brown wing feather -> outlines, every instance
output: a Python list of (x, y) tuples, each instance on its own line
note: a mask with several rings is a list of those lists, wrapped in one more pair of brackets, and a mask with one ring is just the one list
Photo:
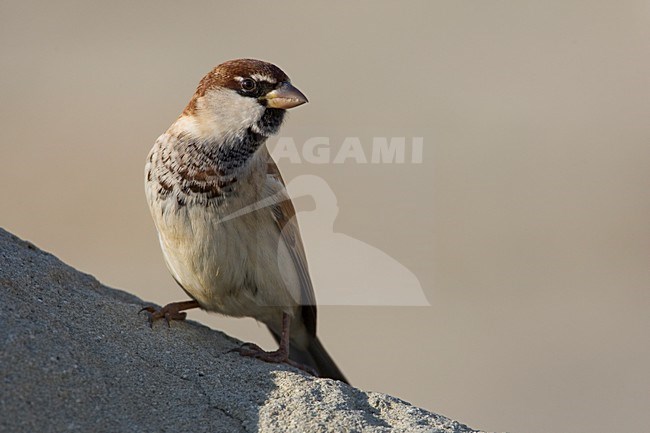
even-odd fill
[[(271, 207), (274, 219), (281, 233), (281, 235), (290, 252), (295, 268), (298, 274), (301, 287), (302, 319), (310, 335), (316, 336), (316, 319), (317, 311), (314, 291), (308, 269), (307, 262), (294, 207), (290, 199), (286, 199)], [(269, 156), (267, 167), (267, 175), (278, 181), (283, 185), (286, 185), (276, 164)]]

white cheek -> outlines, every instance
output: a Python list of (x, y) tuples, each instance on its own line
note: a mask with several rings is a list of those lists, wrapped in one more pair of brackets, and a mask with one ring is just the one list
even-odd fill
[(244, 130), (252, 126), (260, 119), (264, 112), (265, 108), (254, 98), (244, 97), (232, 90), (228, 89), (211, 90), (202, 98), (198, 101), (197, 106), (198, 110), (197, 122), (203, 136), (209, 136), (216, 139), (220, 138), (224, 138), (229, 135), (238, 135)]

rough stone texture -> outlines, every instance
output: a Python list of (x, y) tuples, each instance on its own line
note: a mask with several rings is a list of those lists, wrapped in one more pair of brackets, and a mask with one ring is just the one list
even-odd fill
[(144, 302), (127, 293), (102, 286), (97, 280), (66, 265), (53, 256), (0, 229), (0, 432), (51, 432), (55, 431), (110, 432), (192, 431), (197, 432), (474, 432), (465, 425), (418, 408), (396, 398), (382, 394), (362, 391), (332, 380), (316, 379), (284, 365), (273, 365), (226, 352), (241, 342), (193, 322), (176, 322), (169, 328), (162, 322), (149, 327), (145, 316), (137, 313)]

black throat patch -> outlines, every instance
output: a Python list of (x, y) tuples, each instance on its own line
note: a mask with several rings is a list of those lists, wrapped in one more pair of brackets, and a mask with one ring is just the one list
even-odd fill
[(152, 161), (152, 169), (147, 175), (150, 180), (158, 180), (158, 195), (162, 197), (174, 195), (179, 206), (185, 206), (188, 202), (204, 205), (219, 205), (228, 196), (237, 193), (237, 173), (252, 157), (257, 150), (264, 144), (268, 137), (278, 131), (283, 121), (285, 110), (279, 109), (267, 108), (258, 122), (247, 128), (244, 132), (225, 143), (216, 143), (200, 140), (185, 134), (170, 138), (167, 142), (160, 143), (159, 151)]
[(254, 126), (247, 128), (244, 134), (236, 139), (229, 143), (225, 143), (218, 147), (215, 159), (221, 170), (225, 173), (231, 172), (243, 166), (266, 140), (269, 136), (274, 134), (279, 130), (284, 118), (285, 110), (270, 108), (266, 108), (260, 120), (259, 119)]

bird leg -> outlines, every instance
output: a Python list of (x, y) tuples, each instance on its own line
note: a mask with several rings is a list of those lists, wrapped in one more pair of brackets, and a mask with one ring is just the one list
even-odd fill
[(285, 312), (283, 312), (282, 325), (279, 348), (275, 351), (267, 352), (257, 345), (253, 343), (245, 343), (239, 347), (231, 350), (228, 352), (238, 352), (241, 356), (252, 357), (270, 363), (284, 363), (302, 370), (317, 377), (318, 373), (312, 368), (289, 359), (290, 347), (290, 325), (291, 317)]
[(152, 327), (155, 320), (162, 319), (164, 318), (168, 326), (170, 326), (170, 320), (184, 320), (188, 314), (180, 311), (201, 307), (196, 300), (189, 300), (187, 301), (175, 302), (168, 304), (161, 308), (159, 308), (152, 306), (145, 306), (138, 312), (146, 311), (148, 314), (148, 320), (151, 327)]

